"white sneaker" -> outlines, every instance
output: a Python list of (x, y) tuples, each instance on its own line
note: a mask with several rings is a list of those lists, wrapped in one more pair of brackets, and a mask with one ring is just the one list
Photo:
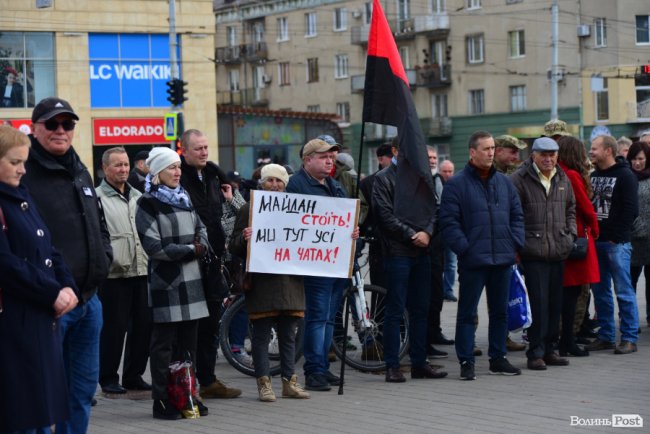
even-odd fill
[(254, 366), (253, 361), (253, 360), (250, 354), (248, 353), (243, 349), (241, 349), (238, 353), (234, 353), (234, 356), (237, 361), (241, 364), (252, 368)]

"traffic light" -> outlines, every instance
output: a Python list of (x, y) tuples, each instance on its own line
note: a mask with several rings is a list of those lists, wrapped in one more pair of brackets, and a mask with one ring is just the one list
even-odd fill
[(188, 92), (185, 87), (188, 83), (178, 79), (172, 79), (166, 83), (168, 88), (167, 91), (168, 95), (167, 99), (171, 104), (175, 106), (179, 106), (183, 104), (187, 99), (184, 95)]

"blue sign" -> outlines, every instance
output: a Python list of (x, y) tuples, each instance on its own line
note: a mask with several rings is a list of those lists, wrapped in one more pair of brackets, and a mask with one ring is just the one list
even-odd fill
[(178, 135), (177, 130), (177, 119), (178, 113), (169, 113), (164, 116), (165, 124), (164, 131), (165, 140), (171, 141), (176, 140)]
[[(172, 78), (169, 51), (169, 36), (165, 34), (116, 34), (90, 33), (89, 38), (89, 56), (91, 108), (132, 108), (169, 107), (166, 90), (166, 82)], [(180, 49), (176, 56), (180, 60)]]

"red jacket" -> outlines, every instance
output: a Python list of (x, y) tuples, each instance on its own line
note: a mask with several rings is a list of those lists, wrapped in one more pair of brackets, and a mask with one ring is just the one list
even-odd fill
[(595, 240), (599, 235), (599, 230), (597, 218), (592, 203), (588, 197), (583, 178), (577, 171), (570, 169), (561, 162), (559, 164), (566, 174), (569, 179), (573, 189), (576, 200), (576, 220), (578, 236), (583, 237), (586, 229), (589, 237), (587, 255), (584, 259), (576, 260), (566, 260), (565, 265), (563, 282), (563, 286), (576, 286), (591, 283), (596, 283), (600, 281), (600, 276), (598, 262), (595, 245)]

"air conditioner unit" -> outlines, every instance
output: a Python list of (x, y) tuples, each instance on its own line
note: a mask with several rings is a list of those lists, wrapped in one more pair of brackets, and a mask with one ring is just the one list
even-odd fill
[(269, 75), (266, 74), (262, 75), (262, 81), (266, 84), (270, 84), (272, 81), (272, 77)]
[(360, 18), (362, 16), (362, 12), (359, 10), (356, 10), (352, 11), (352, 17), (356, 19)]
[(588, 24), (577, 25), (577, 36), (580, 37), (588, 37), (590, 36), (591, 28)]

